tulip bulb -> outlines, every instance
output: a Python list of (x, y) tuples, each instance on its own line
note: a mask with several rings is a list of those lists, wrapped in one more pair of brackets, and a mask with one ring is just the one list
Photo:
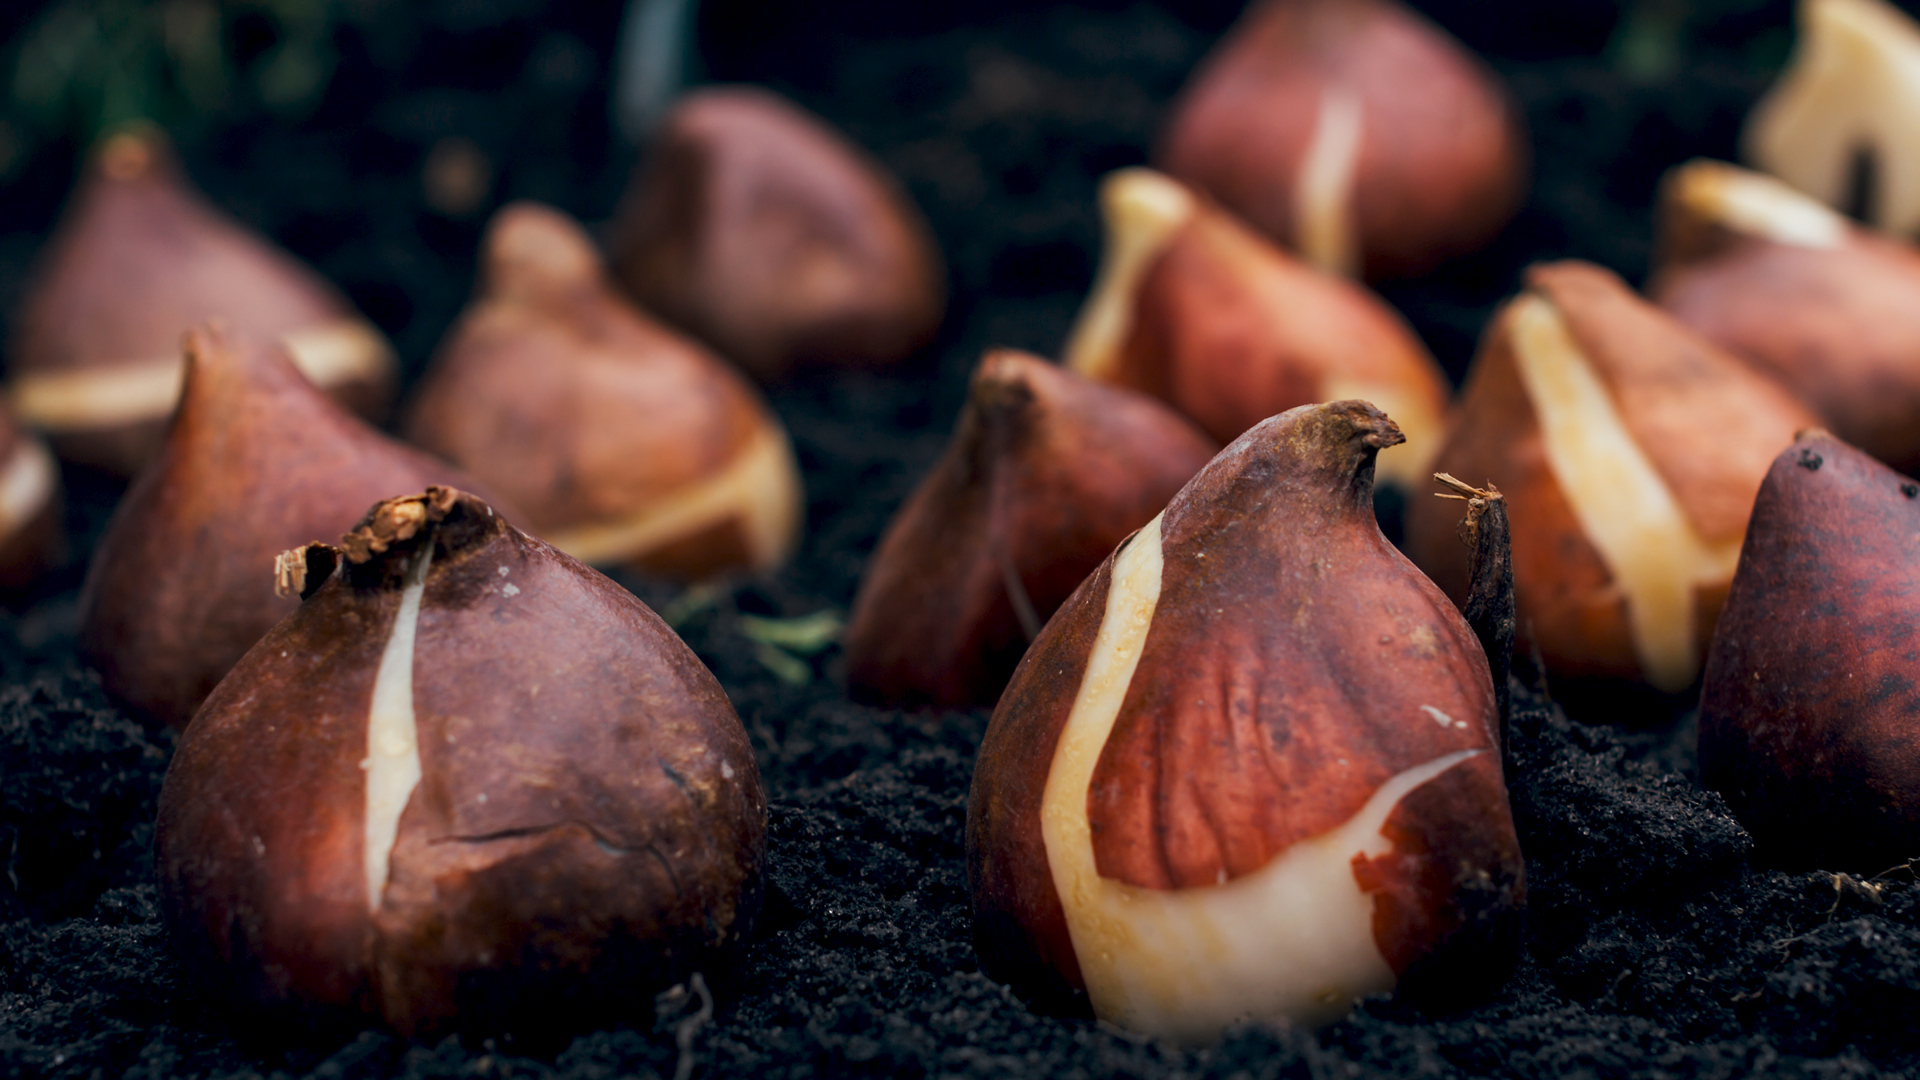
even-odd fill
[(59, 563), (65, 552), (63, 501), (57, 464), (45, 444), (22, 429), (5, 409), (0, 407), (0, 591), (16, 592), (31, 588), (43, 573)]
[(339, 535), (381, 494), (445, 480), (467, 481), (457, 470), (377, 432), (340, 408), (301, 374), (281, 346), (208, 326), (186, 335), (186, 377), (180, 405), (158, 457), (127, 492), (96, 548), (80, 596), (82, 653), (101, 670), (107, 691), (134, 711), (181, 728), (220, 679), (262, 635), (296, 606), (293, 599), (275, 596), (270, 575), (277, 553), (317, 537)]
[[(1799, 7), (1800, 41), (1780, 80), (1751, 112), (1741, 138), (1746, 159), (1831, 206), (1858, 211), (1875, 225), (1897, 233), (1920, 233), (1920, 148), (1912, 135), (1920, 119), (1920, 29), (1907, 14), (1883, 0), (1801, 0)], [(1865, 194), (1865, 206), (1849, 205)]]
[(1286, 255), (1214, 205), (1165, 175), (1137, 167), (1110, 174), (1099, 193), (1108, 236), (1102, 266), (1065, 349), (1066, 364), (1081, 375), (1158, 396), (1224, 444), (1266, 417), (1301, 404), (1352, 397), (1373, 401), (1398, 419), (1408, 447), (1391, 451), (1379, 462), (1381, 479), (1404, 489), (1424, 485), (1428, 462), (1443, 438), (1450, 391), (1444, 374), (1402, 320), (1384, 301), (1357, 284), (1322, 273)]
[(23, 422), (47, 432), (63, 457), (131, 476), (156, 454), (182, 385), (179, 339), (188, 329), (215, 317), (243, 333), (280, 340), (304, 374), (344, 404), (369, 417), (384, 413), (394, 390), (397, 363), (383, 335), (357, 314), (334, 287), (272, 244), (205, 202), (181, 173), (158, 130), (135, 126), (107, 137), (94, 155), (41, 258), (21, 306), (11, 346), (7, 396)]
[(633, 1014), (656, 991), (727, 958), (747, 938), (761, 902), (766, 804), (747, 736), (717, 682), (659, 618), (614, 583), (512, 527), (473, 495), (433, 487), (423, 495), (380, 502), (338, 548), (314, 544), (283, 559), (283, 581), (305, 599), (233, 668), (183, 734), (162, 789), (155, 845), (163, 913), (189, 978), (247, 1014), (304, 1021), (375, 1017), (404, 1034), (565, 1030)]
[(625, 195), (613, 229), (611, 246), (617, 275), (640, 303), (711, 344), (761, 379), (775, 378), (796, 364), (881, 365), (904, 358), (933, 338), (946, 308), (944, 271), (930, 229), (904, 192), (879, 164), (813, 116), (767, 91), (748, 87), (708, 87), (685, 94), (665, 117)]
[(768, 569), (784, 561), (797, 542), (803, 507), (800, 475), (785, 431), (746, 380), (705, 348), (653, 320), (614, 292), (586, 232), (560, 212), (528, 202), (500, 210), (486, 234), (479, 294), (454, 327), (418, 391), (406, 431), (412, 440), (461, 466), (512, 501), (534, 533), (568, 554), (595, 564), (626, 564), (655, 573), (699, 577), (734, 568)]
[(1465, 971), (1504, 971), (1516, 952), (1525, 876), (1502, 779), (1494, 691), (1480, 643), (1454, 606), (1382, 537), (1371, 515), (1374, 455), (1402, 438), (1392, 422), (1364, 401), (1301, 407), (1256, 426), (1220, 453), (1148, 524), (1121, 545), (1060, 610), (1028, 652), (993, 715), (976, 766), (966, 833), (977, 945), (988, 972), (1048, 1007), (1088, 1007), (1100, 1019), (1146, 1033), (1196, 1043), (1245, 1018), (1318, 1024), (1345, 1015), (1355, 997), (1388, 990), (1416, 969), (1442, 982)]
[(1672, 172), (1663, 188), (1663, 252), (1647, 294), (1687, 325), (1780, 382), (1814, 408), (1830, 431), (1900, 469), (1920, 469), (1920, 303), (1920, 253), (1909, 245), (1854, 226), (1835, 211), (1765, 175), (1710, 161), (1695, 161)]
[(1528, 153), (1517, 113), (1491, 72), (1442, 31), (1394, 0), (1266, 0), (1253, 6), (1197, 72), (1170, 113), (1156, 156), (1161, 168), (1207, 194), (1323, 271), (1378, 277), (1417, 275), (1452, 257), (1485, 247), (1517, 211), (1525, 195)]
[[(1511, 507), (1513, 572), (1520, 623), (1553, 673), (1635, 680), (1672, 693), (1691, 686), (1736, 562), (1751, 500), (1774, 454), (1814, 417), (1787, 392), (1635, 296), (1613, 274), (1588, 264), (1568, 262), (1532, 267), (1525, 291), (1498, 313), (1468, 375), (1453, 433), (1434, 464), (1455, 476), (1491, 479), (1505, 494)], [(1407, 521), (1409, 553), (1451, 596), (1466, 596), (1452, 522), (1441, 505), (1410, 504)]]
[(1145, 524), (1213, 455), (1218, 446), (1178, 415), (1146, 396), (1086, 380), (1029, 354), (1003, 349), (988, 353), (973, 375), (968, 401), (945, 454), (896, 516), (867, 565), (846, 636), (850, 691), (877, 703), (991, 706), (1039, 628), (1124, 536)]

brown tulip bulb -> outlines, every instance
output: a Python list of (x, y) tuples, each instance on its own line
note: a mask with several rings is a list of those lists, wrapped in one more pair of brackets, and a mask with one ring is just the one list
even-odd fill
[(20, 592), (33, 586), (41, 574), (57, 565), (66, 553), (63, 519), (64, 504), (57, 465), (45, 444), (22, 429), (8, 411), (0, 407), (0, 592)]
[(182, 735), (161, 793), (155, 845), (163, 913), (189, 976), (244, 1010), (304, 1018), (375, 1016), (402, 1033), (547, 1031), (630, 1016), (657, 991), (718, 961), (747, 938), (761, 902), (767, 807), (747, 735), (716, 680), (655, 613), (609, 580), (510, 526), (476, 497), (433, 487), (424, 495), (382, 501), (337, 549), (318, 544), (287, 554), (286, 580), (305, 600), (238, 663)]
[(1450, 979), (1505, 970), (1516, 954), (1525, 875), (1503, 782), (1494, 691), (1480, 643), (1454, 606), (1379, 533), (1372, 512), (1374, 454), (1402, 438), (1390, 419), (1363, 401), (1301, 407), (1260, 424), (1227, 447), (1155, 519), (1122, 544), (1057, 613), (1026, 655), (996, 709), (980, 751), (968, 806), (967, 845), (977, 945), (987, 971), (1048, 1006), (1083, 1000), (1102, 1021), (1191, 1043), (1247, 1018), (1318, 1024), (1345, 1014), (1357, 996), (1392, 989), (1403, 975)]
[(1152, 398), (1086, 380), (1030, 354), (1002, 348), (988, 353), (974, 373), (969, 399), (946, 453), (897, 514), (867, 566), (846, 635), (849, 689), (858, 697), (878, 703), (991, 706), (1039, 628), (1124, 537), (1143, 525), (1216, 453), (1217, 444)]
[(1368, 278), (1415, 276), (1449, 258), (1482, 249), (1519, 210), (1527, 187), (1528, 153), (1519, 115), (1491, 72), (1445, 33), (1396, 0), (1267, 0), (1254, 4), (1196, 73), (1171, 112), (1156, 155), (1161, 168), (1208, 194), (1315, 265), (1335, 273), (1364, 272)]
[(479, 294), (455, 326), (419, 389), (407, 429), (410, 439), (456, 463), (511, 501), (532, 531), (562, 551), (591, 564), (629, 564), (654, 573), (699, 577), (734, 568), (768, 569), (783, 561), (797, 542), (804, 501), (799, 473), (786, 432), (744, 378), (705, 348), (658, 323), (613, 292), (592, 243), (575, 221), (547, 207), (520, 202), (501, 210), (487, 230)]
[(1900, 9), (1882, 0), (1801, 0), (1798, 8), (1799, 42), (1780, 80), (1752, 110), (1742, 135), (1742, 154), (1747, 160), (1828, 204), (1855, 212), (1881, 228), (1910, 235), (1920, 233), (1920, 144), (1913, 135), (1920, 118), (1920, 25)]
[(1821, 430), (1806, 432), (1775, 460), (1758, 494), (1741, 558), (1707, 660), (1700, 710), (1699, 760), (1703, 784), (1718, 791), (1772, 861), (1875, 873), (1909, 860), (1920, 847), (1920, 746), (1913, 738), (1914, 717), (1920, 714), (1914, 641), (1920, 637), (1920, 613), (1912, 602), (1920, 583), (1920, 558), (1912, 539), (1920, 530), (1920, 486)]
[(641, 303), (707, 341), (762, 379), (773, 378), (799, 362), (876, 365), (904, 358), (933, 338), (945, 311), (945, 274), (931, 231), (906, 195), (878, 163), (819, 120), (769, 91), (739, 86), (696, 89), (683, 96), (666, 117), (626, 194), (611, 236), (616, 274)]
[(396, 363), (387, 341), (333, 287), (295, 259), (207, 203), (182, 175), (158, 130), (137, 126), (110, 136), (98, 148), (45, 250), (17, 317), (11, 348), (7, 394), (23, 422), (47, 432), (63, 457), (131, 477), (156, 454), (181, 388), (180, 335), (214, 317), (239, 331), (281, 341), (306, 376), (363, 416), (384, 414), (396, 381)]
[(200, 703), (248, 648), (296, 606), (293, 599), (274, 595), (272, 570), (277, 553), (319, 537), (338, 536), (379, 497), (441, 481), (466, 482), (457, 470), (381, 434), (340, 408), (302, 376), (281, 346), (206, 326), (186, 335), (186, 380), (178, 410), (157, 458), (126, 493), (96, 548), (80, 598), (82, 654), (101, 670), (107, 691), (139, 713), (179, 727), (186, 724)]
[(1267, 417), (1302, 404), (1349, 398), (1370, 400), (1395, 416), (1408, 444), (1381, 457), (1380, 476), (1397, 487), (1425, 490), (1428, 462), (1443, 438), (1450, 391), (1445, 375), (1393, 309), (1365, 288), (1299, 263), (1173, 179), (1135, 167), (1110, 174), (1099, 192), (1107, 234), (1101, 269), (1065, 350), (1067, 366), (1088, 377), (1146, 392), (1168, 402), (1220, 442), (1228, 442)]
[(1920, 288), (1920, 249), (1851, 225), (1841, 215), (1772, 178), (1715, 162), (1697, 160), (1670, 173), (1663, 189), (1663, 252), (1647, 290), (1649, 297), (1709, 339), (1778, 380), (1814, 408), (1830, 431), (1900, 469), (1920, 469)]
[[(1511, 520), (1513, 569), (1520, 630), (1553, 674), (1643, 683), (1670, 694), (1691, 687), (1734, 567), (1754, 495), (1774, 455), (1815, 418), (1785, 390), (1633, 294), (1615, 275), (1590, 263), (1564, 262), (1531, 267), (1525, 291), (1499, 311), (1466, 378), (1452, 435), (1433, 464), (1474, 484), (1491, 481), (1506, 495)], [(1408, 504), (1407, 543), (1410, 554), (1450, 595), (1466, 596), (1453, 515), (1440, 500), (1420, 499)]]

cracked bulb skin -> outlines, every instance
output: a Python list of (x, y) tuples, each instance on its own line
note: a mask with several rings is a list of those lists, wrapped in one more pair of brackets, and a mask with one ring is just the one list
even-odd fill
[(1920, 302), (1920, 249), (1855, 225), (1833, 210), (1772, 178), (1718, 162), (1696, 161), (1672, 171), (1662, 186), (1662, 253), (1646, 294), (1691, 328), (1785, 385), (1813, 408), (1829, 431), (1908, 474), (1920, 469)]
[(1155, 165), (1207, 194), (1317, 267), (1374, 279), (1418, 276), (1447, 260), (1485, 248), (1518, 211), (1526, 194), (1529, 155), (1519, 114), (1491, 71), (1443, 31), (1395, 0), (1265, 0), (1250, 7), (1180, 94), (1161, 133)]
[(180, 405), (158, 455), (122, 498), (97, 545), (80, 595), (80, 645), (83, 657), (100, 670), (106, 688), (117, 701), (146, 717), (183, 728), (201, 702), (248, 648), (296, 606), (292, 599), (275, 595), (272, 574), (276, 554), (320, 537), (337, 536), (380, 497), (437, 483), (472, 484), (455, 468), (386, 436), (345, 411), (307, 380), (278, 345), (209, 325), (188, 333), (184, 343), (187, 370)]
[(1719, 792), (1755, 840), (1760, 857), (1773, 865), (1875, 874), (1908, 861), (1920, 846), (1920, 754), (1913, 737), (1913, 719), (1920, 711), (1916, 646), (1920, 625), (1911, 601), (1920, 573), (1911, 538), (1920, 530), (1920, 485), (1826, 432), (1806, 432), (1777, 458), (1759, 492), (1739, 566), (1709, 653), (1700, 706), (1699, 761), (1703, 785)]
[(1217, 444), (1153, 398), (1087, 380), (1031, 354), (1003, 348), (986, 354), (973, 375), (968, 400), (946, 452), (889, 525), (866, 569), (845, 636), (850, 693), (883, 705), (992, 706), (1039, 627), (1127, 534), (1145, 524), (1217, 452)]
[(784, 561), (798, 541), (804, 505), (800, 475), (786, 432), (746, 379), (709, 350), (652, 319), (614, 291), (588, 236), (573, 219), (540, 204), (518, 203), (500, 210), (486, 232), (479, 292), (442, 346), (413, 401), (406, 430), (411, 441), (452, 461), (510, 500), (531, 530), (556, 547), (592, 565), (627, 565), (655, 575), (698, 579), (734, 569), (769, 570)]
[(1270, 416), (1303, 404), (1350, 398), (1368, 399), (1396, 418), (1408, 442), (1383, 454), (1379, 463), (1380, 480), (1408, 492), (1427, 489), (1428, 461), (1445, 436), (1450, 394), (1446, 376), (1394, 309), (1362, 285), (1315, 269), (1280, 250), (1204, 197), (1164, 174), (1136, 167), (1112, 173), (1102, 183), (1100, 197), (1106, 233), (1100, 271), (1065, 349), (1066, 366), (1090, 378), (1145, 392), (1168, 403), (1223, 444)]
[(1911, 238), (1920, 235), (1920, 144), (1912, 135), (1920, 119), (1920, 27), (1908, 13), (1882, 0), (1801, 0), (1797, 7), (1798, 40), (1780, 79), (1754, 107), (1741, 134), (1742, 158), (1823, 202), (1859, 216), (1879, 228)]
[[(1754, 496), (1775, 455), (1816, 418), (1786, 390), (1632, 293), (1616, 275), (1592, 264), (1570, 261), (1530, 267), (1523, 292), (1497, 312), (1464, 384), (1452, 433), (1432, 467), (1479, 485), (1491, 481), (1507, 498), (1521, 649), (1537, 649), (1549, 673), (1584, 689), (1559, 697), (1578, 708), (1586, 692), (1680, 694), (1697, 684), (1700, 664), (1733, 573)], [(1464, 600), (1469, 586), (1458, 556), (1457, 517), (1441, 499), (1415, 499), (1406, 511), (1408, 553), (1450, 596)]]
[(1505, 977), (1518, 951), (1525, 873), (1503, 783), (1495, 699), (1482, 647), (1455, 607), (1381, 536), (1371, 512), (1374, 454), (1401, 438), (1390, 419), (1363, 401), (1297, 408), (1255, 427), (1221, 452), (1155, 519), (1120, 546), (1062, 607), (1027, 654), (996, 709), (980, 751), (968, 805), (967, 848), (976, 942), (985, 969), (1046, 1011), (1083, 1012), (1138, 1032), (1198, 1044), (1243, 1019), (1319, 1024), (1343, 1017), (1356, 997), (1403, 987), (1461, 1000)]
[(157, 453), (181, 388), (180, 337), (191, 328), (216, 318), (239, 331), (283, 342), (305, 374), (343, 405), (367, 417), (383, 416), (393, 396), (397, 369), (390, 345), (334, 287), (287, 253), (209, 204), (188, 184), (158, 129), (134, 125), (108, 136), (95, 151), (56, 229), (41, 253), (16, 317), (10, 344), (6, 393), (21, 420), (47, 434), (62, 457), (131, 478)]
[(878, 162), (820, 120), (775, 94), (752, 86), (697, 88), (683, 95), (662, 122), (616, 216), (609, 241), (616, 274), (638, 302), (709, 343), (763, 381), (777, 378), (797, 365), (881, 366), (903, 359), (933, 339), (946, 309), (946, 276), (930, 227), (899, 185)]
[(538, 1037), (644, 1013), (653, 992), (724, 961), (747, 938), (761, 903), (766, 804), (746, 734), (716, 680), (658, 617), (609, 579), (511, 527), (476, 498), (448, 488), (379, 503), (337, 549), (318, 544), (289, 555), (287, 578), (305, 601), (240, 661), (183, 734), (161, 793), (156, 849), (163, 913), (188, 975), (248, 1015), (299, 1026), (378, 1021), (415, 1037), (451, 1032)]

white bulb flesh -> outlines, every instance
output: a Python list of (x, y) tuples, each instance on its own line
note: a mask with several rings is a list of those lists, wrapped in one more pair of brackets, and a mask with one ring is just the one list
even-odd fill
[[(70, 371), (18, 373), (11, 380), (6, 394), (17, 415), (36, 428), (57, 434), (89, 431), (166, 418), (175, 408), (182, 387), (185, 359), (179, 355), (128, 359), (113, 364)], [(314, 384), (324, 389), (360, 379), (385, 380), (395, 365), (391, 348), (375, 328), (361, 320), (342, 320), (286, 333), (282, 338), (296, 367)]]
[(1754, 163), (1828, 204), (1836, 207), (1849, 197), (1857, 152), (1871, 151), (1875, 168), (1873, 222), (1883, 228), (1908, 235), (1920, 230), (1920, 25), (1884, 0), (1803, 0), (1800, 11), (1801, 40), (1784, 76), (1754, 110), (1743, 133), (1744, 153)]
[(1359, 268), (1358, 243), (1351, 205), (1354, 183), (1363, 138), (1364, 104), (1358, 93), (1331, 84), (1323, 90), (1314, 131), (1300, 165), (1294, 188), (1294, 223), (1299, 251), (1304, 260), (1328, 273), (1352, 276)]
[(1084, 376), (1102, 380), (1112, 371), (1132, 326), (1133, 301), (1141, 281), (1158, 256), (1198, 210), (1194, 199), (1179, 183), (1155, 171), (1136, 167), (1121, 170), (1104, 179), (1099, 193), (1105, 230), (1105, 247), (1095, 283), (1071, 333), (1064, 354), (1066, 367)]
[(720, 474), (687, 485), (655, 501), (625, 520), (543, 532), (545, 542), (583, 562), (603, 565), (627, 561), (672, 542), (690, 537), (731, 519), (739, 522), (754, 569), (768, 569), (783, 561), (797, 540), (803, 507), (802, 484), (790, 444), (782, 429), (770, 422), (762, 426)]
[(1098, 871), (1087, 808), (1092, 777), (1139, 661), (1159, 598), (1162, 564), (1159, 517), (1140, 531), (1114, 561), (1105, 612), (1080, 686), (1051, 764), (1040, 813), (1049, 867), (1092, 1006), (1100, 1019), (1130, 1029), (1189, 1043), (1206, 1042), (1236, 1020), (1287, 1017), (1298, 1023), (1319, 1024), (1344, 1016), (1357, 996), (1391, 989), (1397, 980), (1373, 937), (1374, 900), (1362, 890), (1352, 868), (1355, 857), (1386, 855), (1391, 844), (1379, 831), (1403, 796), (1481, 750), (1456, 751), (1401, 773), (1382, 785), (1355, 816), (1326, 833), (1295, 844), (1255, 872), (1214, 886), (1173, 890), (1146, 889), (1105, 878)]
[(1544, 445), (1546, 461), (1579, 526), (1604, 563), (1623, 598), (1634, 651), (1648, 682), (1669, 693), (1687, 688), (1698, 674), (1700, 661), (1696, 627), (1696, 592), (1701, 586), (1730, 581), (1739, 555), (1740, 539), (1710, 545), (1699, 536), (1673, 492), (1621, 419), (1611, 394), (1582, 352), (1556, 307), (1542, 296), (1526, 294), (1513, 303), (1505, 317), (1519, 376), (1535, 412)]
[(23, 439), (0, 474), (0, 541), (10, 537), (40, 513), (51, 497), (56, 484), (57, 467), (51, 454), (37, 439)]
[(362, 765), (365, 772), (364, 863), (369, 911), (378, 911), (389, 876), (391, 855), (396, 843), (400, 818), (422, 776), (413, 693), (413, 672), (418, 621), (433, 544), (429, 535), (408, 566), (397, 613), (375, 677), (368, 716), (367, 753)]
[(1848, 231), (1845, 219), (1829, 207), (1770, 176), (1711, 161), (1694, 161), (1682, 167), (1676, 179), (1675, 198), (1693, 215), (1737, 232), (1781, 244), (1826, 251), (1843, 245)]

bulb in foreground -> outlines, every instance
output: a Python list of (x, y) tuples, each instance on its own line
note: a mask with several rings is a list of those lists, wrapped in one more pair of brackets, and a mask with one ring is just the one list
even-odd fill
[[(1633, 294), (1615, 275), (1591, 264), (1568, 262), (1533, 266), (1526, 290), (1499, 311), (1467, 376), (1452, 434), (1433, 464), (1454, 476), (1495, 482), (1510, 504), (1514, 580), (1521, 632), (1554, 675), (1624, 680), (1674, 694), (1692, 686), (1734, 567), (1754, 495), (1772, 459), (1814, 416), (1785, 390)], [(1468, 587), (1457, 556), (1454, 518), (1438, 500), (1414, 500), (1407, 511), (1408, 552), (1451, 596), (1464, 597)]]
[(1392, 989), (1400, 978), (1503, 974), (1516, 951), (1525, 877), (1502, 778), (1494, 691), (1480, 643), (1452, 604), (1382, 537), (1372, 518), (1371, 467), (1377, 451), (1401, 438), (1390, 420), (1362, 401), (1299, 408), (1260, 424), (1225, 449), (1151, 522), (1119, 547), (1047, 624), (1001, 698), (981, 748), (969, 801), (967, 843), (977, 945), (987, 970), (1047, 1008), (1084, 1008), (1124, 1028), (1200, 1042), (1241, 1018), (1325, 1022), (1345, 1014), (1356, 996)]
[(717, 682), (656, 615), (608, 579), (512, 528), (476, 498), (447, 488), (379, 503), (337, 549), (317, 544), (287, 554), (281, 580), (306, 598), (233, 669), (183, 735), (162, 789), (155, 847), (164, 916), (189, 976), (247, 1013), (311, 1023), (376, 1017), (402, 1033), (426, 1036), (449, 1030), (519, 1034), (572, 1029), (642, 1012), (653, 992), (723, 960), (746, 939), (761, 901), (766, 805), (746, 734)]
[(275, 596), (271, 575), (277, 553), (319, 537), (337, 536), (383, 495), (440, 482), (467, 482), (456, 469), (383, 435), (341, 409), (303, 377), (280, 346), (207, 326), (187, 334), (184, 348), (187, 370), (179, 408), (158, 456), (123, 497), (96, 548), (80, 596), (81, 648), (115, 698), (140, 713), (179, 728), (248, 648), (296, 606), (291, 598)]
[(1749, 161), (1830, 205), (1848, 210), (1889, 231), (1920, 234), (1920, 145), (1912, 135), (1920, 119), (1920, 29), (1907, 14), (1882, 0), (1801, 0), (1798, 11), (1800, 39), (1781, 79), (1755, 107), (1742, 134), (1743, 155)]
[(1149, 393), (1167, 402), (1223, 444), (1267, 417), (1302, 404), (1350, 398), (1373, 401), (1395, 417), (1408, 443), (1380, 457), (1380, 477), (1399, 488), (1425, 490), (1428, 462), (1443, 438), (1450, 391), (1444, 374), (1394, 310), (1364, 287), (1320, 272), (1295, 260), (1180, 183), (1150, 170), (1134, 168), (1108, 175), (1100, 191), (1107, 240), (1100, 271), (1065, 350), (1066, 365), (1084, 376)]
[(767, 91), (749, 87), (707, 87), (686, 93), (666, 116), (629, 188), (613, 227), (611, 245), (616, 274), (642, 304), (698, 336), (763, 380), (776, 377), (796, 364), (880, 365), (904, 358), (934, 337), (945, 309), (945, 274), (929, 226), (883, 167), (813, 116)]
[(9, 353), (8, 398), (22, 421), (49, 434), (61, 456), (131, 477), (156, 454), (182, 386), (179, 338), (190, 328), (216, 318), (239, 331), (280, 341), (306, 376), (343, 404), (369, 417), (383, 414), (395, 389), (395, 359), (382, 334), (357, 314), (335, 288), (280, 249), (210, 205), (188, 184), (158, 130), (136, 126), (111, 135), (96, 150), (39, 262), (18, 314)]
[(1699, 757), (1702, 783), (1723, 795), (1766, 859), (1776, 863), (1875, 874), (1905, 862), (1920, 848), (1920, 750), (1913, 737), (1914, 716), (1920, 715), (1914, 642), (1920, 633), (1913, 597), (1920, 584), (1920, 559), (1911, 540), (1920, 530), (1920, 486), (1823, 431), (1805, 432), (1774, 461), (1759, 492), (1740, 562), (1708, 655), (1700, 707)]
[(1837, 212), (1765, 175), (1710, 161), (1695, 161), (1670, 172), (1662, 191), (1662, 253), (1646, 293), (1683, 323), (1780, 382), (1810, 405), (1834, 434), (1909, 473), (1920, 468), (1920, 302), (1920, 251), (1905, 243), (1854, 226)]
[(991, 706), (1040, 626), (1125, 535), (1145, 524), (1213, 455), (1218, 445), (1153, 398), (1086, 380), (1032, 355), (1004, 349), (988, 353), (974, 373), (968, 400), (946, 453), (895, 517), (870, 560), (855, 600), (846, 639), (849, 689), (857, 696), (881, 703)]
[(1489, 70), (1437, 27), (1395, 0), (1267, 0), (1253, 5), (1193, 77), (1171, 112), (1155, 155), (1159, 164), (1326, 271), (1379, 277), (1415, 276), (1452, 257), (1473, 252), (1488, 244), (1522, 205), (1529, 159), (1517, 112)]
[(797, 542), (803, 507), (800, 476), (786, 432), (744, 378), (700, 345), (657, 323), (612, 291), (590, 239), (575, 222), (551, 208), (519, 202), (500, 211), (487, 231), (480, 293), (455, 326), (418, 391), (406, 431), (414, 441), (458, 464), (511, 501), (531, 530), (564, 552), (593, 564), (625, 564), (656, 573), (698, 578), (734, 568), (768, 569), (782, 562)]

